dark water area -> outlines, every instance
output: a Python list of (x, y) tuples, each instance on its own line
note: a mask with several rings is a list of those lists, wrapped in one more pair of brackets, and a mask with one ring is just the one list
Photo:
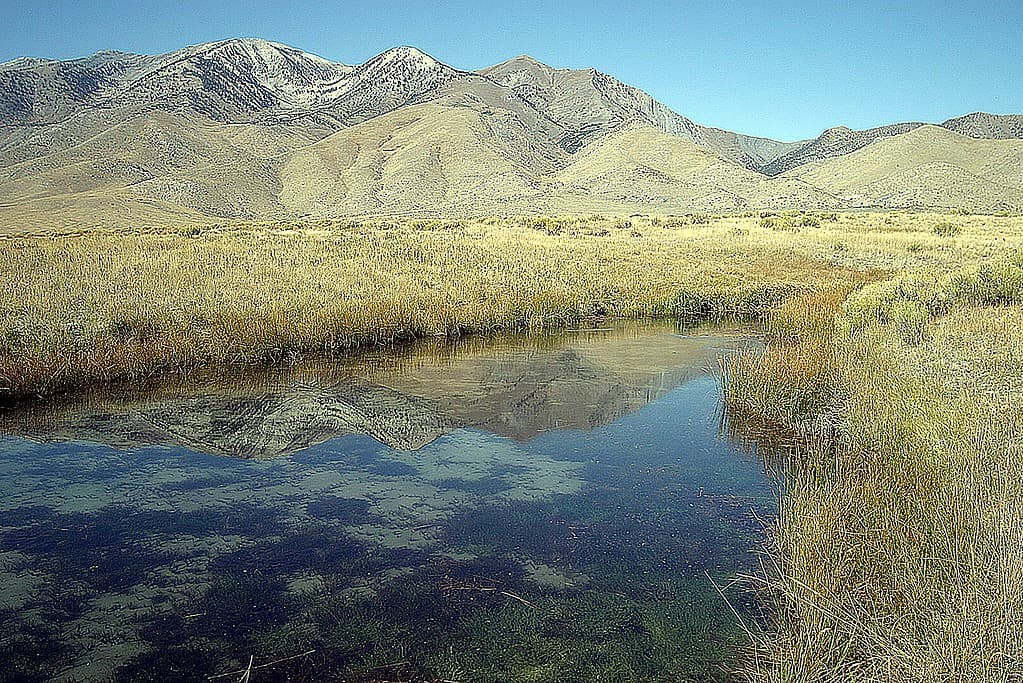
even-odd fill
[(428, 344), (287, 368), (191, 377), (4, 414), (0, 424), (0, 681), (239, 681), (311, 681), (642, 681), (729, 680), (744, 638), (719, 587), (741, 614), (749, 599), (728, 581), (754, 564), (776, 496), (757, 454), (730, 441), (722, 423), (719, 389), (711, 374), (720, 356), (752, 341), (740, 332), (630, 323), (612, 329)]

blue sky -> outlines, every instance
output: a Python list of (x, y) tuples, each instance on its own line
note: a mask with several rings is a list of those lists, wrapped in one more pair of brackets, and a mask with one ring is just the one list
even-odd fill
[(412, 44), (455, 67), (477, 69), (524, 52), (559, 67), (596, 67), (644, 89), (679, 112), (703, 124), (786, 140), (815, 136), (831, 124), (860, 128), (907, 120), (938, 121), (975, 110), (1023, 114), (1023, 3), (1018, 0), (959, 2), (929, 0), (793, 1), (606, 2), (602, 0), (567, 0), (548, 2), (267, 2), (227, 3), (214, 0), (165, 2), (92, 1), (38, 2), (0, 0), (0, 61), (24, 55), (73, 59), (106, 48), (154, 54), (225, 37), (255, 36), (283, 42), (338, 61), (356, 64), (394, 45)]

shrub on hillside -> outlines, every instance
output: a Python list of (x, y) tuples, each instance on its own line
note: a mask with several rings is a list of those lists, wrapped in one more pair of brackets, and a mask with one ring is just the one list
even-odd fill
[(943, 221), (936, 224), (933, 228), (934, 235), (935, 234), (942, 237), (954, 237), (961, 233), (962, 228), (958, 224), (947, 221)]
[(759, 223), (761, 227), (777, 231), (785, 231), (798, 232), (799, 228), (798, 223), (786, 216), (770, 215), (762, 218)]

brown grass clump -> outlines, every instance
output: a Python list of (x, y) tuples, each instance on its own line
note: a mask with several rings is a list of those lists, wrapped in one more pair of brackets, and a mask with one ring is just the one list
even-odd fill
[(770, 353), (747, 350), (722, 358), (722, 375), (725, 399), (732, 414), (765, 422), (769, 428), (805, 431), (811, 428), (807, 423), (830, 415), (837, 385), (837, 380), (832, 347), (834, 314), (848, 294), (849, 288), (839, 288), (792, 297), (770, 313), (767, 319), (766, 334)]

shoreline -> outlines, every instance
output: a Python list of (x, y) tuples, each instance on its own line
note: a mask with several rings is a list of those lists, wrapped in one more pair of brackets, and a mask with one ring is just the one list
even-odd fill
[(671, 227), (656, 217), (623, 221), (597, 216), (546, 221), (540, 228), (520, 226), (520, 221), (461, 223), (435, 229), (384, 222), (353, 225), (349, 220), (325, 227), (321, 221), (287, 230), (263, 228), (195, 235), (172, 233), (85, 234), (69, 238), (17, 238), (0, 263), (0, 272), (12, 286), (0, 293), (0, 393), (8, 403), (21, 397), (44, 396), (90, 384), (135, 379), (197, 367), (276, 362), (296, 354), (338, 351), (427, 337), (453, 337), (489, 331), (563, 328), (597, 318), (701, 318), (727, 314), (756, 317), (792, 294), (867, 279), (881, 267), (838, 262), (834, 248), (821, 253), (822, 230), (807, 230), (806, 249), (790, 248), (794, 233), (734, 223), (758, 223), (748, 216)]
[(507, 220), (468, 221), (432, 228), (388, 220), (305, 224), (192, 234), (155, 233), (14, 239), (0, 266), (11, 287), (0, 293), (0, 380), (10, 393), (45, 393), (59, 388), (152, 377), (157, 369), (229, 367), (231, 362), (281, 360), (298, 351), (345, 348), (393, 337), (438, 340), (499, 330), (549, 330), (586, 320), (703, 317), (732, 312), (748, 318), (766, 316), (767, 346), (763, 353), (738, 354), (722, 368), (726, 404), (810, 437), (790, 455), (796, 469), (767, 549), (764, 573), (749, 578), (777, 619), (754, 634), (746, 676), (752, 680), (817, 680), (856, 670), (868, 680), (936, 680), (968, 670), (984, 681), (1018, 669), (1023, 601), (1023, 474), (1017, 434), (1023, 429), (1023, 218), (889, 213), (818, 216), (781, 221), (756, 215), (722, 216), (673, 226), (656, 217), (565, 217), (536, 224)]

